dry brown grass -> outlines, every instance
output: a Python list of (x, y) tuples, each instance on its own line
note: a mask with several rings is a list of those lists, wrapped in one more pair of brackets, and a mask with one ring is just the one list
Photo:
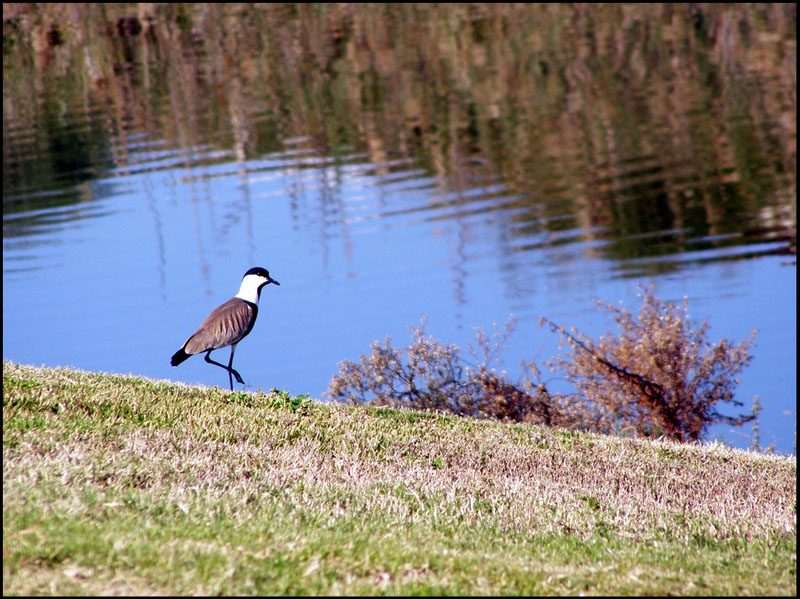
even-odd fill
[(795, 538), (796, 460), (735, 450), (716, 444), (699, 446), (612, 437), (392, 409), (294, 401), (286, 395), (233, 393), (63, 370), (51, 371), (4, 363), (4, 591), (15, 593), (52, 592), (104, 592), (133, 587), (126, 571), (147, 582), (148, 592), (195, 593), (567, 593), (583, 590), (594, 593), (691, 592), (682, 570), (691, 566), (719, 593), (737, 590), (787, 592), (788, 574), (772, 581), (767, 562), (784, 563)]
[[(110, 447), (102, 432), (65, 440), (45, 440), (34, 434), (28, 442), (38, 451), (20, 451), (6, 466), (5, 482), (32, 488), (43, 480), (56, 480), (65, 487), (95, 485), (123, 490), (134, 487), (189, 512), (202, 508), (198, 505), (226, 500), (228, 517), (236, 521), (248, 514), (247, 505), (268, 490), (279, 490), (283, 500), (293, 504), (324, 503), (346, 489), (348, 501), (330, 508), (328, 518), (348, 517), (352, 510), (383, 513), (407, 522), (433, 517), (425, 508), (433, 500), (441, 517), (455, 525), (465, 519), (476, 520), (488, 513), (509, 529), (533, 529), (540, 533), (594, 534), (600, 517), (615, 533), (633, 537), (657, 531), (688, 535), (694, 531), (674, 527), (676, 517), (708, 523), (703, 533), (713, 539), (743, 538), (791, 532), (794, 504), (786, 499), (792, 495), (794, 470), (791, 460), (748, 454), (716, 444), (697, 447), (596, 436), (573, 436), (563, 431), (487, 426), (481, 423), (436, 423), (423, 419), (396, 432), (396, 418), (377, 418), (362, 409), (334, 406), (314, 408), (325, 411), (324, 424), (313, 424), (291, 443), (286, 442), (299, 425), (285, 418), (286, 434), (267, 433), (255, 444), (247, 424), (225, 434), (228, 440), (194, 438), (169, 431), (139, 429), (120, 435)], [(50, 509), (73, 516), (89, 508), (81, 497), (70, 495), (50, 505)], [(406, 487), (409, 497), (384, 491)]]

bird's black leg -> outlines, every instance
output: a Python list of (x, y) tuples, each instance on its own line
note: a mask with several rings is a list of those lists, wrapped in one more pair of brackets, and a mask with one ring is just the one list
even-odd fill
[[(234, 354), (236, 348), (236, 344), (231, 345), (231, 351), (228, 368), (229, 372), (229, 380), (231, 372), (235, 376), (237, 381), (241, 384), (245, 384), (241, 376), (236, 370), (232, 368), (232, 365)], [(231, 383), (231, 391), (232, 389), (232, 381)]]
[(232, 350), (228, 367), (224, 365), (209, 358), (212, 350), (208, 351), (205, 356), (205, 361), (211, 364), (213, 364), (227, 370), (229, 374), (229, 382), (232, 391), (233, 389), (232, 384), (232, 380), (231, 375), (235, 376), (237, 381), (241, 384), (244, 384), (244, 382), (240, 375), (236, 370), (232, 368), (233, 355), (235, 347), (236, 346), (232, 346)]

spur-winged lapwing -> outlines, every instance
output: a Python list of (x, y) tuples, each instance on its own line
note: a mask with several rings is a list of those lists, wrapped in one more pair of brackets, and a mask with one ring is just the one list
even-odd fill
[[(280, 285), (276, 280), (272, 279), (266, 269), (259, 267), (253, 267), (245, 273), (238, 294), (211, 312), (205, 319), (195, 333), (188, 338), (180, 350), (171, 357), (171, 365), (175, 367), (193, 355), (206, 352), (205, 361), (228, 370), (231, 391), (233, 390), (232, 377), (235, 376), (238, 383), (245, 384), (240, 375), (232, 366), (236, 345), (250, 333), (256, 320), (261, 289), (269, 283)], [(227, 367), (223, 364), (210, 359), (210, 354), (213, 350), (221, 348), (231, 346), (230, 360)]]

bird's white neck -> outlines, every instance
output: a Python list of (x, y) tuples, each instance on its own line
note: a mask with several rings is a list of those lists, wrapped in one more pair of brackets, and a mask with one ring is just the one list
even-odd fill
[(265, 283), (265, 279), (262, 277), (254, 275), (248, 275), (243, 278), (240, 289), (236, 297), (255, 304), (258, 304), (259, 298), (259, 288)]

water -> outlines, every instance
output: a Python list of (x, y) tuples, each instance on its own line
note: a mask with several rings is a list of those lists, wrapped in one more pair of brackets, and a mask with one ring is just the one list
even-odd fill
[[(634, 126), (623, 113), (591, 128), (595, 141), (580, 140), (567, 123), (549, 120), (541, 107), (518, 110), (538, 120), (511, 126), (488, 113), (462, 125), (451, 120), (458, 107), (434, 126), (411, 124), (407, 138), (380, 127), (393, 111), (391, 97), (365, 109), (356, 128), (339, 114), (323, 135), (308, 122), (329, 117), (326, 108), (279, 100), (292, 111), (281, 118), (229, 98), (240, 92), (228, 80), (226, 104), (208, 94), (176, 100), (175, 93), (148, 97), (150, 115), (143, 115), (132, 100), (113, 100), (88, 92), (83, 101), (37, 97), (39, 111), (30, 117), (19, 90), (4, 92), (3, 357), (17, 362), (72, 367), (227, 387), (227, 373), (195, 357), (173, 369), (168, 360), (211, 309), (236, 294), (243, 273), (252, 266), (265, 266), (282, 285), (264, 288), (255, 330), (237, 349), (235, 365), (251, 390), (276, 388), (321, 397), (340, 361), (368, 353), (370, 343), (389, 335), (398, 347), (409, 343), (409, 327), (427, 315), (429, 334), (464, 347), (479, 326), (488, 329), (515, 314), (519, 322), (502, 364), (514, 378), (521, 358), (541, 362), (558, 352), (558, 337), (537, 323), (540, 316), (596, 337), (613, 327), (593, 303), (594, 298), (638, 311), (638, 287), (653, 284), (659, 298), (676, 301), (688, 295), (691, 318), (711, 321), (710, 339), (742, 340), (758, 328), (754, 361), (742, 374), (737, 396), (747, 410), (756, 394), (761, 398), (760, 441), (794, 453), (796, 408), (796, 266), (789, 239), (794, 226), (794, 173), (763, 159), (774, 145), (758, 146), (758, 133), (775, 140), (786, 134), (739, 115), (728, 142), (700, 154), (686, 131), (730, 127), (729, 117), (697, 111), (693, 104), (671, 114), (672, 125), (648, 116)], [(710, 433), (742, 448), (750, 445), (751, 429), (716, 426)], [(147, 70), (133, 60), (130, 80), (122, 73), (109, 84), (144, 89)], [(593, 107), (566, 105), (565, 119), (593, 118), (603, 99), (592, 98)], [(233, 116), (211, 127), (220, 105)], [(564, 385), (555, 374), (544, 373), (551, 390)], [(573, 88), (566, 103), (588, 100)], [(541, 128), (541, 136), (526, 138), (527, 127)], [(208, 70), (214, 58), (206, 55), (197, 64)], [(660, 146), (670, 134), (679, 140), (669, 148)], [(212, 356), (223, 363), (229, 354), (225, 348)], [(733, 416), (740, 410), (724, 405), (720, 411)], [(751, 149), (746, 160), (730, 156)], [(514, 134), (527, 142), (514, 147)]]

